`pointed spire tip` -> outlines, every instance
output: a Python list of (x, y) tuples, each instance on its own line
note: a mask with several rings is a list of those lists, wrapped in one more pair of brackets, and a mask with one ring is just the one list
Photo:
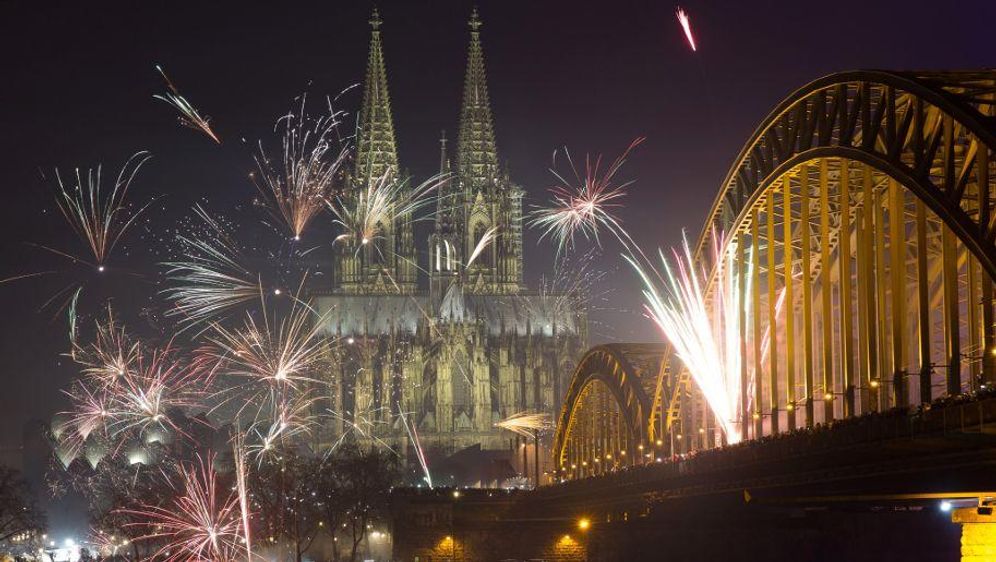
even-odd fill
[(382, 19), (380, 17), (378, 7), (374, 6), (372, 11), (371, 18), (369, 21), (369, 23), (374, 31), (377, 31), (382, 23)]
[(475, 5), (472, 11), (471, 17), (469, 21), (469, 26), (473, 32), (477, 32), (481, 26), (482, 22), (480, 18), (477, 6)]

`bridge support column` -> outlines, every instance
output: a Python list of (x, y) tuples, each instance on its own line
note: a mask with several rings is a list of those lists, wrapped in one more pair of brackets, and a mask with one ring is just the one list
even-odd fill
[(961, 525), (961, 562), (977, 562), (990, 561), (996, 559), (996, 516), (993, 515), (991, 507), (977, 508), (973, 507), (955, 509), (952, 513), (952, 521)]

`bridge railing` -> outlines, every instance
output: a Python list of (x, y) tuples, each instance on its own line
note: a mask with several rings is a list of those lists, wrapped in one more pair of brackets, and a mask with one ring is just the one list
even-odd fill
[(573, 489), (605, 484), (611, 486), (643, 483), (706, 473), (751, 465), (757, 462), (790, 462), (803, 457), (881, 442), (935, 438), (950, 434), (983, 433), (988, 424), (996, 424), (996, 389), (986, 389), (975, 393), (937, 400), (930, 404), (913, 409), (899, 408), (835, 421), (828, 424), (783, 433), (720, 448), (691, 453), (642, 465), (612, 470), (602, 474), (564, 482), (542, 488), (539, 493), (547, 492), (553, 495), (571, 493)]

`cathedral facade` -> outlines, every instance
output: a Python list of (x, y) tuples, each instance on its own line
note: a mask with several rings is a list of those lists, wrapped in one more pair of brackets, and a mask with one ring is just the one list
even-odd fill
[[(331, 432), (355, 432), (360, 439), (377, 439), (405, 449), (411, 438), (401, 418), (414, 426), (424, 450), (443, 456), (477, 445), (486, 450), (508, 450), (511, 434), (495, 427), (502, 418), (521, 412), (546, 412), (555, 418), (577, 359), (586, 347), (587, 319), (577, 300), (565, 295), (528, 290), (523, 281), (522, 190), (501, 170), (488, 93), (479, 19), (475, 10), (469, 22), (470, 37), (455, 159), (449, 159), (445, 138), (441, 141), (440, 182), (436, 190), (431, 232), (426, 239), (416, 240), (413, 215), (398, 215), (391, 224), (379, 225), (377, 239), (363, 245), (337, 244), (331, 285), (316, 292), (312, 299), (322, 318), (325, 335), (336, 341), (331, 409), (343, 415)], [(359, 191), (384, 178), (400, 179), (399, 160), (389, 94), (380, 19), (374, 12), (368, 61), (350, 189)], [(470, 255), (483, 246), (469, 265)]]

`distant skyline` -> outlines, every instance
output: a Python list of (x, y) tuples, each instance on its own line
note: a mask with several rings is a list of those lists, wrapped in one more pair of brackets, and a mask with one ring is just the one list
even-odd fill
[[(842, 1), (813, 7), (800, 2), (683, 3), (698, 37), (698, 52), (690, 51), (669, 3), (626, 1), (602, 4), (510, 0), (478, 2), (500, 158), (527, 193), (526, 207), (542, 203), (553, 179), (548, 170), (552, 151), (567, 146), (577, 160), (588, 152), (614, 158), (636, 137), (647, 136), (621, 175), (636, 182), (619, 214), (636, 240), (647, 250), (678, 244), (683, 228), (694, 238), (734, 157), (755, 127), (780, 100), (803, 84), (831, 72), (858, 68), (954, 69), (996, 67), (990, 36), (996, 5), (981, 0), (957, 3)], [(275, 6), (211, 3), (192, 13), (165, 2), (77, 4), (0, 3), (0, 62), (6, 85), (0, 115), (5, 203), (0, 208), (1, 279), (36, 270), (39, 251), (24, 242), (52, 241), (66, 229), (55, 214), (53, 169), (104, 165), (112, 173), (135, 151), (146, 148), (155, 155), (134, 185), (135, 202), (159, 196), (156, 214), (182, 213), (199, 199), (220, 210), (248, 204), (256, 191), (246, 177), (257, 138), (272, 139), (272, 123), (305, 90), (316, 102), (363, 80), (372, 3), (316, 2)], [(437, 171), (441, 130), (455, 140), (471, 2), (414, 0), (379, 3), (401, 166), (421, 178)], [(0, 284), (0, 305), (3, 311), (0, 410), (5, 413), (0, 448), (18, 447), (25, 421), (47, 418), (60, 407), (71, 370), (65, 365), (65, 318), (38, 308), (59, 287), (45, 279)], [(595, 314), (595, 340), (632, 341), (660, 338), (649, 322), (639, 316), (638, 282), (617, 257), (619, 247), (606, 239), (598, 268), (607, 271), (608, 309)], [(161, 63), (189, 99), (212, 118), (223, 145), (177, 125), (171, 109), (151, 96), (164, 90), (154, 65)], [(552, 269), (553, 247), (531, 231), (526, 238), (526, 280), (533, 286)], [(341, 110), (357, 110), (358, 88), (341, 98)], [(141, 237), (128, 244), (138, 260)]]

